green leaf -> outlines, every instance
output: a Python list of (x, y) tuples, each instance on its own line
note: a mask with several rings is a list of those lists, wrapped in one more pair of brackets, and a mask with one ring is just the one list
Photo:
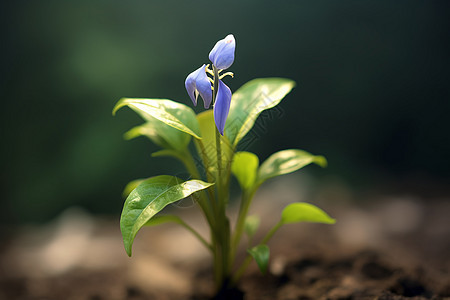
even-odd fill
[[(214, 178), (217, 178), (217, 162), (216, 139), (216, 128), (213, 114), (213, 110), (207, 110), (197, 115), (197, 119), (199, 124), (202, 140), (198, 141), (196, 139), (196, 146), (198, 153), (204, 153), (201, 157), (206, 156), (207, 162), (204, 161), (204, 167), (208, 166), (208, 172), (214, 176)], [(234, 150), (229, 141), (225, 136), (220, 136), (221, 150), (222, 166), (222, 170), (225, 170), (226, 166), (231, 163), (233, 156)]]
[(302, 150), (292, 149), (277, 152), (270, 156), (267, 160), (263, 162), (259, 170), (258, 177), (258, 184), (260, 184), (266, 180), (270, 178), (289, 173), (293, 172), (311, 163), (315, 163), (323, 167), (327, 165), (326, 159), (322, 156), (316, 156)]
[(225, 132), (232, 145), (236, 147), (238, 143), (250, 130), (253, 126), (257, 118), (262, 111), (272, 108), (278, 104), (291, 90), (295, 86), (295, 82), (291, 80), (282, 78), (260, 78), (249, 81), (235, 92), (233, 94), (231, 102), (230, 109), (225, 126)]
[(159, 216), (155, 216), (145, 223), (145, 226), (156, 226), (162, 224), (171, 222), (174, 223), (181, 225), (183, 225), (185, 224), (183, 220), (179, 217), (174, 215), (163, 215)]
[(149, 116), (148, 119), (151, 120), (143, 124), (135, 127), (131, 129), (124, 134), (125, 139), (129, 140), (141, 136), (147, 137), (156, 144), (161, 147), (166, 149), (170, 149), (178, 151), (182, 151), (186, 148), (190, 141), (191, 137), (190, 135), (186, 133), (172, 127), (154, 118)]
[[(155, 130), (162, 130), (155, 125), (155, 119), (159, 120), (170, 127), (193, 136), (198, 139), (201, 139), (197, 120), (194, 111), (189, 107), (183, 104), (171, 100), (163, 99), (149, 99), (127, 98), (121, 98), (113, 110), (113, 116), (117, 110), (124, 106), (128, 106), (143, 117), (148, 122), (152, 124), (152, 126), (156, 126)], [(169, 132), (162, 138), (173, 137), (174, 133)], [(170, 142), (166, 140), (169, 144), (178, 146), (176, 140)], [(153, 132), (149, 135), (153, 136), (159, 132)], [(180, 139), (180, 136), (175, 138)]]
[(244, 152), (237, 152), (234, 157), (231, 167), (232, 172), (236, 177), (242, 189), (250, 189), (255, 182), (257, 174), (259, 163), (259, 159), (255, 154), (248, 152), (242, 151)]
[(152, 157), (173, 157), (178, 159), (183, 162), (185, 158), (182, 153), (178, 152), (174, 150), (168, 149), (163, 150), (157, 151), (151, 154)]
[(284, 224), (294, 223), (301, 222), (311, 222), (316, 223), (335, 224), (336, 220), (328, 216), (324, 211), (317, 207), (311, 204), (307, 203), (292, 203), (284, 208), (282, 214), (281, 223)]
[(131, 256), (132, 245), (135, 237), (140, 228), (146, 224), (149, 220), (166, 206), (182, 199), (198, 191), (208, 188), (212, 184), (197, 180), (184, 181), (176, 177), (166, 175), (162, 175), (147, 179), (131, 192), (125, 202), (122, 213), (120, 223), (125, 249), (128, 255)]
[[(180, 152), (175, 150), (169, 149), (165, 149), (163, 150), (157, 151), (152, 153), (151, 156), (154, 157), (172, 157), (177, 159), (181, 162), (187, 167), (189, 164), (188, 160), (190, 159), (186, 156), (186, 152)], [(198, 176), (194, 176), (195, 178), (199, 178)], [(195, 164), (194, 167), (195, 169)]]
[(128, 183), (125, 187), (122, 194), (124, 198), (127, 198), (130, 193), (140, 184), (147, 179), (137, 179)]
[(264, 244), (259, 245), (247, 250), (249, 254), (253, 257), (262, 273), (265, 274), (267, 270), (270, 254), (270, 250), (268, 246)]
[(251, 215), (246, 217), (244, 226), (244, 230), (246, 233), (250, 238), (253, 237), (257, 230), (260, 224), (260, 219), (259, 217), (255, 215)]

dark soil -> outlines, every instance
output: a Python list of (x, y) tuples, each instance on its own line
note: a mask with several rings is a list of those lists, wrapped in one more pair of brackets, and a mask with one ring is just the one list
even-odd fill
[[(346, 257), (337, 257), (333, 259), (326, 259), (319, 257), (312, 257), (293, 262), (286, 266), (286, 271), (280, 276), (268, 276), (262, 279), (252, 275), (252, 280), (242, 283), (246, 289), (254, 291), (247, 299), (301, 299), (305, 300), (314, 299), (408, 299), (440, 299), (444, 297), (450, 297), (448, 282), (444, 283), (443, 278), (433, 278), (428, 275), (424, 275), (420, 268), (408, 271), (394, 264), (383, 261), (378, 253), (368, 251), (359, 253)], [(258, 286), (265, 286), (264, 290), (258, 289)]]
[[(307, 300), (320, 299), (341, 300), (376, 299), (380, 300), (421, 299), (450, 299), (450, 230), (449, 226), (450, 204), (449, 199), (381, 198), (359, 206), (343, 200), (334, 204), (318, 199), (316, 203), (338, 219), (338, 223), (333, 226), (314, 224), (294, 224), (282, 229), (271, 242), (271, 259), (270, 270), (267, 275), (260, 274), (254, 264), (236, 288), (225, 292), (214, 299), (279, 300)], [(213, 292), (209, 254), (187, 233), (173, 225), (165, 225), (158, 229), (150, 227), (138, 235), (131, 260), (123, 251), (117, 222), (95, 219), (80, 211), (70, 211), (53, 223), (41, 228), (22, 228), (10, 231), (8, 242), (2, 244), (0, 278), (0, 299), (45, 300), (67, 299), (100, 300), (128, 299), (132, 300), (151, 299), (212, 299)], [(272, 185), (266, 193), (259, 196), (260, 208), (256, 211), (270, 224), (275, 222), (274, 212), (282, 209), (283, 198), (275, 205), (264, 198), (271, 198), (270, 191), (277, 195), (277, 187)], [(200, 228), (203, 220), (190, 209), (177, 209), (195, 228)], [(262, 235), (266, 228), (261, 228)]]

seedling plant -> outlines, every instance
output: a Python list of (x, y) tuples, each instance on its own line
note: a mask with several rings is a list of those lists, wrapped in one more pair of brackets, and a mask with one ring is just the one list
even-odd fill
[[(203, 65), (188, 75), (185, 81), (185, 88), (195, 106), (200, 95), (203, 100), (205, 110), (197, 115), (191, 108), (181, 103), (166, 99), (152, 99), (122, 98), (113, 109), (113, 113), (127, 105), (144, 119), (145, 123), (130, 130), (124, 136), (129, 139), (145, 135), (162, 149), (153, 153), (154, 157), (171, 156), (181, 161), (191, 176), (187, 181), (174, 176), (164, 175), (131, 181), (125, 189), (126, 199), (123, 208), (120, 224), (125, 250), (131, 257), (133, 242), (140, 228), (171, 222), (181, 225), (193, 234), (211, 254), (214, 268), (214, 280), (218, 291), (236, 284), (253, 259), (263, 273), (267, 271), (270, 253), (268, 242), (281, 226), (292, 223), (311, 222), (332, 224), (336, 221), (318, 207), (308, 203), (291, 203), (284, 208), (278, 222), (260, 241), (253, 239), (261, 221), (258, 216), (248, 214), (255, 192), (266, 180), (298, 170), (312, 163), (325, 167), (327, 162), (324, 157), (296, 149), (283, 150), (272, 155), (260, 164), (258, 156), (250, 152), (237, 150), (240, 143), (252, 128), (261, 112), (276, 106), (295, 86), (294, 81), (283, 78), (261, 78), (251, 80), (233, 93), (223, 80), (228, 76), (233, 77), (233, 73), (226, 71), (234, 62), (236, 42), (231, 34), (216, 43), (209, 54), (210, 64)], [(159, 214), (166, 206), (191, 196), (204, 216), (210, 233), (207, 239), (177, 215)], [(242, 192), (236, 224), (231, 224), (227, 214), (231, 174), (237, 179)], [(248, 237), (247, 256), (241, 261), (237, 260), (237, 251), (244, 234)]]

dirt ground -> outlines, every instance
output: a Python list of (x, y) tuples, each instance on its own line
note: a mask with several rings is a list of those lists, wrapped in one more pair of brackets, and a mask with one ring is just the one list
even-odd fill
[[(262, 216), (263, 224), (259, 231), (260, 236), (279, 219), (282, 208), (288, 203), (304, 201), (316, 204), (338, 220), (335, 225), (311, 224), (290, 224), (281, 229), (270, 242), (271, 254), (269, 274), (261, 275), (253, 263), (235, 291), (231, 291), (220, 299), (340, 300), (391, 299), (450, 299), (450, 199), (440, 194), (373, 189), (364, 194), (356, 195), (340, 184), (329, 184), (312, 193), (309, 178), (293, 175), (269, 183), (257, 192), (251, 212)], [(211, 299), (213, 291), (209, 253), (184, 229), (168, 224), (155, 228), (147, 228), (137, 235), (132, 258), (127, 257), (123, 248), (117, 219), (94, 217), (80, 209), (70, 208), (56, 220), (44, 226), (8, 229), (0, 250), (0, 299), (43, 300), (72, 300)], [(169, 209), (177, 213), (207, 237), (207, 230), (202, 226), (204, 221), (188, 199)]]

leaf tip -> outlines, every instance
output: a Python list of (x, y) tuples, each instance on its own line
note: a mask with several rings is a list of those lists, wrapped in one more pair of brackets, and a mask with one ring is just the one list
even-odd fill
[(327, 159), (323, 156), (316, 156), (315, 159), (315, 163), (320, 166), (324, 168), (328, 166), (328, 164)]
[(116, 104), (113, 109), (112, 111), (112, 115), (115, 116), (117, 111), (122, 107), (124, 106), (124, 99), (127, 99), (125, 98), (121, 98)]
[(127, 253), (128, 257), (131, 257), (132, 255), (132, 246), (130, 245), (124, 245), (126, 253)]
[(265, 244), (261, 244), (252, 248), (247, 250), (247, 251), (253, 258), (256, 262), (261, 272), (264, 274), (267, 272), (270, 254), (270, 250), (268, 246)]
[(330, 224), (331, 225), (336, 223), (336, 219), (329, 217), (329, 219), (326, 223), (326, 224)]
[(290, 80), (291, 89), (292, 89), (297, 86), (297, 84), (294, 80)]
[[(127, 131), (127, 132), (123, 134), (123, 136), (124, 140), (128, 140), (127, 141), (135, 138), (136, 136), (137, 138), (137, 135), (130, 131)], [(112, 115), (115, 116), (115, 114)]]

